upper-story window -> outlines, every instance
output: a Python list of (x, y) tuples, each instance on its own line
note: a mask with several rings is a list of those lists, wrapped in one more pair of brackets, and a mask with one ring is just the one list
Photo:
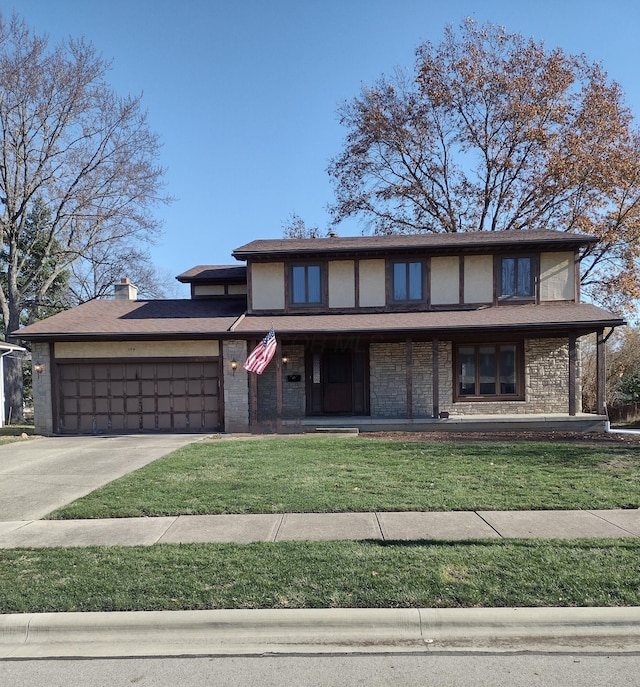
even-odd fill
[(396, 261), (392, 263), (392, 285), (391, 289), (392, 299), (395, 302), (418, 302), (424, 300), (424, 265), (422, 261)]
[(323, 301), (322, 296), (322, 270), (320, 264), (308, 264), (304, 265), (294, 265), (291, 269), (291, 301), (292, 305), (321, 305)]
[(532, 256), (521, 256), (513, 257), (502, 257), (500, 261), (499, 286), (499, 298), (513, 298), (532, 299), (534, 296), (534, 262)]

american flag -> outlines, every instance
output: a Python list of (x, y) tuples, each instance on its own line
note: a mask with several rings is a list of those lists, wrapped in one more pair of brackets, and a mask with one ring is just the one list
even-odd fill
[(248, 357), (243, 366), (247, 371), (262, 374), (262, 373), (275, 354), (277, 343), (273, 326)]

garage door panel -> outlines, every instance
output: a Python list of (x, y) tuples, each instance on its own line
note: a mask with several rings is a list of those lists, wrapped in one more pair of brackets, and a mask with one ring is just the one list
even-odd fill
[(78, 395), (81, 397), (93, 397), (93, 383), (90, 381), (80, 381), (78, 384)]
[(92, 369), (88, 367), (84, 366), (79, 366), (77, 378), (81, 380), (91, 380), (93, 377)]
[(141, 392), (141, 396), (151, 396), (155, 394), (155, 382), (151, 380), (144, 380), (140, 382)]
[(168, 396), (171, 394), (172, 390), (171, 382), (168, 380), (157, 380), (157, 394), (160, 396)]
[(139, 412), (139, 400), (137, 396), (133, 396), (135, 397), (130, 397), (126, 398), (125, 403), (125, 412), (128, 414), (133, 414)]
[(79, 415), (79, 424), (78, 429), (80, 433), (94, 433), (94, 419), (92, 415)]
[(155, 413), (156, 407), (156, 400), (153, 398), (144, 398), (144, 396), (141, 400), (141, 409), (143, 413)]
[(186, 380), (174, 379), (172, 386), (172, 392), (174, 396), (179, 396), (184, 395), (187, 391), (187, 385), (185, 381)]
[(218, 361), (171, 361), (143, 362), (101, 361), (58, 364), (58, 420), (59, 432), (70, 433), (160, 431), (196, 431), (215, 430), (219, 428)]

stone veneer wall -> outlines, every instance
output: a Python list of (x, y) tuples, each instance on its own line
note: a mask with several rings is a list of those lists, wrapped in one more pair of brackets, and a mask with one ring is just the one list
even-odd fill
[[(277, 349), (276, 356), (286, 354), (288, 360), (287, 365), (281, 365), (282, 383), (282, 419), (300, 419), (304, 417), (306, 410), (304, 345), (292, 345)], [(276, 368), (276, 361), (275, 356), (265, 370), (258, 378), (258, 422), (267, 422), (275, 420), (277, 415)], [(291, 375), (299, 375), (301, 381), (293, 382), (287, 381), (287, 377)]]
[[(371, 417), (406, 417), (407, 413), (406, 391), (407, 369), (406, 360), (407, 354), (406, 342), (390, 344), (370, 344), (370, 377)], [(433, 343), (429, 342), (412, 342), (412, 418), (433, 417), (433, 377), (432, 373), (433, 355)], [(450, 410), (452, 395), (452, 348), (450, 342), (440, 342), (438, 351), (440, 384), (439, 391), (439, 400), (440, 410)]]
[(53, 421), (52, 386), (51, 382), (52, 374), (52, 364), (49, 343), (39, 342), (34, 342), (32, 346), (32, 361), (43, 364), (44, 370), (41, 374), (33, 372), (33, 392), (34, 414), (35, 434), (48, 436), (54, 433)]
[[(439, 411), (447, 411), (452, 415), (568, 413), (569, 403), (568, 369), (569, 361), (568, 339), (536, 339), (526, 340), (524, 345), (525, 367), (525, 401), (453, 402), (453, 347), (451, 342), (443, 341), (439, 342)], [(390, 344), (378, 343), (370, 345), (370, 375), (371, 417), (406, 417), (407, 410), (406, 395), (406, 344), (402, 342)], [(432, 342), (414, 342), (412, 346), (413, 383), (412, 390), (413, 418), (431, 417), (433, 408), (432, 365)], [(581, 413), (580, 374), (578, 369), (576, 381), (576, 410)]]
[[(461, 402), (452, 404), (451, 415), (505, 414), (569, 413), (569, 381), (568, 377), (569, 361), (569, 346), (567, 338), (553, 339), (526, 339), (524, 345), (525, 369), (525, 401), (473, 402)], [(581, 396), (579, 375), (576, 377), (576, 411), (581, 412)]]
[[(224, 428), (226, 432), (246, 432), (249, 428), (249, 398), (248, 373), (242, 366), (247, 357), (247, 341), (230, 340), (222, 342), (222, 360), (221, 364), (223, 377), (224, 401)], [(235, 360), (239, 363), (235, 372), (231, 368), (231, 360)]]
[(374, 417), (406, 417), (407, 410), (406, 395), (406, 347), (404, 342), (400, 343), (372, 343), (369, 350), (370, 360), (370, 414)]

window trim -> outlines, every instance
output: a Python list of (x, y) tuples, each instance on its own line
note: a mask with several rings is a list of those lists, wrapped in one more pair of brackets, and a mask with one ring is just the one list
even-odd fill
[[(405, 258), (393, 258), (388, 260), (388, 304), (394, 306), (407, 306), (424, 305), (427, 301), (427, 272), (428, 268), (426, 259), (422, 258), (407, 257)], [(395, 266), (401, 264), (408, 266), (408, 264), (420, 264), (420, 279), (421, 297), (418, 299), (407, 298), (401, 299), (395, 299)], [(411, 282), (410, 279), (410, 271), (407, 269), (405, 285), (406, 290), (410, 291)]]
[[(309, 261), (307, 262), (294, 262), (289, 264), (288, 269), (288, 294), (287, 303), (290, 308), (318, 308), (326, 305), (326, 266), (323, 262)], [(304, 282), (305, 296), (305, 301), (294, 301), (294, 270), (301, 267), (305, 269), (305, 278)], [(317, 267), (319, 271), (319, 281), (318, 285), (319, 291), (319, 301), (308, 301), (309, 284), (308, 267)]]
[[(461, 342), (454, 345), (453, 365), (454, 381), (453, 402), (521, 401), (525, 401), (525, 385), (524, 340), (512, 340), (497, 342), (486, 341), (482, 342)], [(492, 394), (464, 394), (460, 393), (461, 376), (460, 371), (460, 348), (474, 348), (475, 371), (474, 378), (475, 389), (480, 389), (480, 373), (479, 354), (481, 347), (494, 347), (496, 364), (495, 370), (496, 388), (498, 388), (500, 376), (500, 361), (499, 351), (501, 347), (515, 346), (515, 394), (504, 394), (499, 392)]]
[[(500, 303), (505, 302), (536, 302), (537, 286), (539, 281), (537, 272), (538, 270), (538, 262), (535, 255), (530, 253), (522, 254), (515, 253), (502, 255), (497, 256), (495, 285), (496, 293), (496, 301)], [(530, 261), (530, 281), (531, 295), (511, 295), (503, 294), (502, 273), (502, 268), (503, 260), (510, 259), (515, 260), (515, 273), (514, 278), (517, 286), (517, 270), (518, 260), (525, 258)]]

